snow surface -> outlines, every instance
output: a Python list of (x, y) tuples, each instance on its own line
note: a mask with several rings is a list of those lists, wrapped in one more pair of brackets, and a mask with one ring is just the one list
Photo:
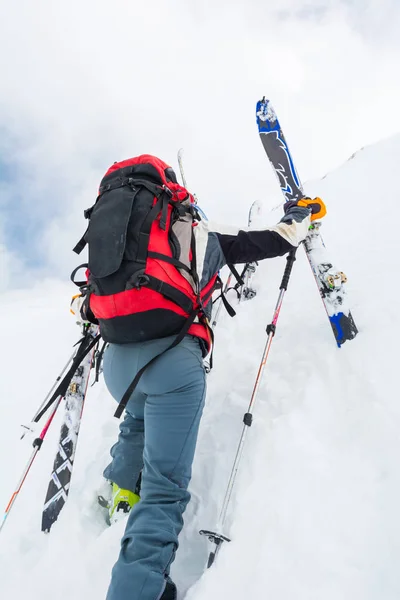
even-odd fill
[[(276, 600), (397, 600), (400, 596), (400, 485), (399, 318), (398, 314), (399, 280), (398, 190), (392, 181), (400, 163), (400, 135), (362, 150), (340, 168), (305, 189), (309, 193), (322, 195), (329, 210), (321, 232), (338, 268), (345, 270), (352, 312), (361, 333), (338, 350), (303, 251), (299, 251), (267, 365), (224, 533), (233, 539), (223, 547), (213, 568), (205, 572), (209, 543), (197, 534), (199, 529), (215, 527), (266, 337), (265, 327), (272, 317), (285, 258), (262, 262), (254, 277), (258, 297), (237, 307), (236, 320), (222, 314), (216, 333), (215, 368), (209, 377), (207, 404), (201, 427), (191, 486), (192, 499), (185, 516), (185, 525), (172, 574), (185, 600), (249, 599), (270, 598)], [(90, 389), (84, 412), (70, 496), (61, 516), (49, 535), (40, 533), (41, 511), (56, 446), (59, 422), (53, 425), (0, 536), (0, 597), (39, 600), (95, 600), (105, 597), (111, 569), (118, 554), (124, 523), (108, 528), (95, 497), (106, 490), (101, 475), (119, 424), (113, 417), (114, 404), (102, 382)], [(31, 451), (31, 436), (19, 442), (20, 424), (28, 422), (70, 354), (79, 333), (67, 311), (72, 288), (49, 280), (30, 291), (7, 293), (0, 297), (1, 365), (0, 507), (6, 505)], [(268, 225), (281, 217), (276, 209), (268, 217)], [(279, 198), (279, 188), (276, 197), (268, 200), (273, 207)]]

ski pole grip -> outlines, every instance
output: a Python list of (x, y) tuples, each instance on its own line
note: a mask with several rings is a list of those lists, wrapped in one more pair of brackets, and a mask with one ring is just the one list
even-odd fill
[(289, 281), (293, 265), (296, 259), (296, 256), (295, 256), (297, 248), (291, 251), (290, 251), (286, 259), (287, 261), (286, 267), (283, 276), (280, 287), (281, 291), (283, 288), (286, 292)]

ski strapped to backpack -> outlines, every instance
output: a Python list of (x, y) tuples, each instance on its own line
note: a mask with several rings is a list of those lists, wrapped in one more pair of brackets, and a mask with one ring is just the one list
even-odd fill
[[(205, 355), (212, 347), (212, 333), (209, 325), (207, 309), (217, 282), (217, 272), (201, 287), (194, 229), (201, 220), (192, 195), (178, 183), (172, 169), (157, 157), (143, 155), (113, 165), (102, 179), (96, 204), (84, 212), (90, 226), (73, 250), (79, 254), (87, 243), (89, 248), (89, 262), (75, 269), (71, 276), (85, 297), (81, 313), (85, 320), (99, 323), (102, 336), (105, 342), (118, 343), (141, 342), (171, 336), (177, 336), (163, 353), (179, 344), (186, 334), (194, 335), (202, 341)], [(115, 414), (120, 416), (145, 369), (160, 355), (158, 355), (139, 371), (124, 395)], [(87, 268), (85, 281), (75, 281), (77, 270)]]
[(83, 331), (83, 337), (74, 346), (78, 346), (77, 350), (72, 360), (70, 367), (50, 397), (42, 408), (38, 411), (33, 420), (34, 423), (38, 422), (47, 411), (50, 406), (59, 398), (65, 396), (71, 381), (75, 373), (83, 360), (87, 355), (99, 342), (100, 338), (100, 334), (93, 334), (93, 328), (88, 325), (85, 325)]

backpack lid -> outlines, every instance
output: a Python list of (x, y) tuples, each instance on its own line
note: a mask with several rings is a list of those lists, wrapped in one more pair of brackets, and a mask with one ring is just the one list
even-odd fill
[(113, 177), (118, 176), (123, 176), (134, 175), (149, 178), (162, 185), (169, 183), (177, 183), (176, 175), (173, 169), (166, 163), (157, 157), (148, 154), (145, 154), (125, 160), (114, 163), (108, 170), (104, 176), (101, 185)]

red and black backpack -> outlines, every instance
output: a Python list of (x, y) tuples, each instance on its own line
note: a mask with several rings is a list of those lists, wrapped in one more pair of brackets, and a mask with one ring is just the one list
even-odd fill
[[(211, 332), (203, 309), (210, 302), (216, 282), (216, 273), (201, 291), (196, 265), (196, 250), (194, 228), (201, 218), (196, 209), (193, 197), (188, 191), (177, 183), (174, 171), (158, 158), (147, 154), (113, 164), (102, 179), (96, 203), (84, 213), (90, 223), (84, 235), (73, 250), (79, 254), (88, 243), (88, 263), (76, 268), (70, 277), (86, 297), (83, 316), (88, 320), (98, 321), (103, 339), (107, 342), (119, 343), (138, 342), (175, 335), (174, 346), (188, 333), (201, 338), (210, 350)], [(77, 270), (86, 266), (87, 281), (79, 282), (74, 281)]]

